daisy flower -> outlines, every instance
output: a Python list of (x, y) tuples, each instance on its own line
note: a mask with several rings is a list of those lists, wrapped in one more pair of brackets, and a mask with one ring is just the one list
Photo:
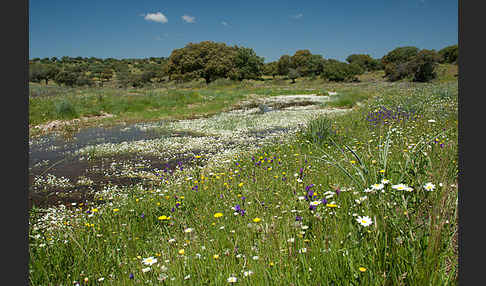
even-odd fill
[(381, 180), (381, 183), (384, 184), (388, 184), (390, 181), (389, 180), (384, 178), (384, 179)]
[(435, 189), (435, 185), (430, 182), (428, 183), (427, 183), (423, 186), (425, 190), (429, 191), (433, 191)]
[(410, 188), (407, 185), (403, 184), (398, 184), (396, 185), (392, 185), (392, 188), (396, 190), (407, 190)]
[(146, 265), (152, 265), (156, 263), (157, 263), (157, 259), (151, 256), (151, 257), (146, 258), (142, 260), (142, 263)]
[(316, 201), (314, 201), (309, 204), (312, 206), (317, 206), (322, 202), (318, 200)]
[(382, 190), (384, 188), (384, 184), (380, 183), (378, 184), (374, 184), (370, 187), (374, 190)]
[(356, 219), (358, 223), (362, 224), (361, 225), (366, 227), (372, 224), (372, 221), (370, 217), (366, 216), (360, 217), (362, 216), (358, 216), (358, 218)]

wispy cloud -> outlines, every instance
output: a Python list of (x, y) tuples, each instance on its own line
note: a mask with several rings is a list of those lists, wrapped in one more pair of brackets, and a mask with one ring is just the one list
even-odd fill
[(290, 16), (295, 19), (299, 19), (303, 17), (303, 14), (301, 13), (298, 14)]
[(195, 17), (187, 15), (184, 15), (180, 18), (182, 18), (182, 20), (188, 23), (194, 23), (195, 21)]
[(220, 23), (224, 26), (229, 26), (229, 23), (225, 22), (227, 21), (223, 21)]
[(143, 15), (145, 20), (150, 21), (152, 21), (162, 23), (167, 23), (168, 21), (167, 17), (163, 14), (161, 12), (157, 12), (155, 13), (149, 13), (145, 15)]

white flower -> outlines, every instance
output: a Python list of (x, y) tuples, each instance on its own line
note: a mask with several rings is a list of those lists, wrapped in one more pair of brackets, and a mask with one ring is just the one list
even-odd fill
[(374, 192), (373, 191), (373, 190), (369, 188), (367, 188), (363, 191), (366, 193)]
[(433, 123), (437, 122), (433, 119), (429, 119), (428, 122)]
[(382, 179), (381, 183), (384, 184), (388, 184), (389, 182), (389, 180), (387, 179)]
[(424, 186), (424, 189), (428, 191), (433, 191), (435, 189), (435, 185), (430, 182), (428, 184), (427, 182)]
[(253, 256), (252, 259), (254, 260), (258, 260), (259, 258), (259, 256)]
[(183, 231), (186, 233), (191, 233), (193, 230), (193, 228), (188, 228)]
[(392, 185), (392, 188), (396, 190), (407, 190), (410, 188), (407, 185), (403, 184), (398, 184), (396, 185)]
[(190, 277), (190, 275), (188, 275), (184, 277), (184, 280), (188, 280)]
[(362, 217), (360, 216), (359, 215), (357, 219), (356, 219), (361, 225), (366, 227), (372, 224), (372, 221), (370, 217), (366, 216)]
[(312, 206), (317, 206), (322, 203), (320, 202), (322, 201), (316, 200), (318, 201), (313, 201), (309, 204)]
[(243, 273), (245, 277), (249, 276), (253, 274), (253, 271), (249, 270), (247, 271), (246, 271)]
[(381, 184), (374, 184), (370, 187), (374, 190), (380, 190), (384, 188), (384, 185), (380, 183)]
[(299, 253), (306, 253), (307, 252), (307, 248), (303, 248), (299, 250)]
[(143, 268), (142, 271), (144, 273), (149, 272), (147, 271), (151, 271), (151, 268), (149, 267), (145, 267), (147, 268)]
[(152, 265), (156, 263), (157, 263), (157, 259), (153, 257), (149, 257), (142, 260), (142, 262), (143, 264), (148, 265)]
[(233, 283), (237, 282), (237, 278), (232, 276), (228, 278), (227, 281), (229, 283)]
[(287, 241), (287, 242), (292, 243), (296, 240), (293, 238), (289, 238)]

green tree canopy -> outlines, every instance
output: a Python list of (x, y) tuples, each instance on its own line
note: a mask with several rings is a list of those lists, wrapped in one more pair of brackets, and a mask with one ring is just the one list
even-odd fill
[(280, 57), (277, 63), (277, 68), (279, 76), (280, 75), (288, 75), (290, 66), (290, 56), (285, 54)]
[(208, 84), (218, 78), (224, 78), (228, 76), (229, 71), (234, 68), (234, 59), (238, 51), (237, 47), (230, 47), (223, 43), (218, 43), (210, 41), (206, 41), (198, 43), (189, 43), (183, 48), (173, 50), (168, 60), (167, 66), (167, 73), (171, 79), (180, 80), (188, 80), (202, 78), (204, 78)]
[(231, 73), (233, 79), (243, 80), (244, 79), (256, 79), (261, 77), (264, 60), (262, 57), (257, 56), (253, 49), (249, 48), (242, 47), (238, 47), (236, 55), (234, 59), (234, 68)]
[(443, 63), (449, 63), (453, 64), (453, 63), (457, 64), (458, 56), (458, 45), (456, 44), (457, 45), (452, 45), (444, 48), (440, 50), (439, 51), (438, 53), (440, 57), (440, 62)]

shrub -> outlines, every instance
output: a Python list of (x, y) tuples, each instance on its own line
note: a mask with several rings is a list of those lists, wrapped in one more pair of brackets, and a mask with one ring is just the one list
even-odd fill
[(63, 100), (55, 104), (55, 110), (58, 116), (62, 118), (73, 118), (77, 116), (77, 112), (74, 105), (68, 100), (67, 99), (63, 99)]
[(382, 62), (385, 66), (385, 76), (391, 81), (395, 81), (407, 78), (410, 80), (422, 82), (426, 82), (436, 77), (435, 68), (441, 57), (433, 50), (426, 50), (426, 49), (419, 51), (414, 47), (402, 47), (394, 50), (382, 58)]
[(291, 79), (293, 84), (294, 82), (295, 84), (295, 79), (299, 77), (300, 76), (299, 72), (295, 69), (291, 68), (289, 68), (289, 72), (288, 75), (289, 79)]
[(78, 86), (93, 86), (94, 84), (93, 80), (85, 76), (79, 76), (76, 80), (75, 85)]
[(358, 80), (356, 76), (363, 73), (364, 71), (358, 64), (352, 63), (354, 64), (349, 64), (335, 60), (331, 59), (326, 62), (323, 70), (322, 77), (330, 81), (334, 81), (338, 82), (345, 81), (353, 81)]
[(79, 75), (73, 72), (67, 71), (62, 71), (57, 74), (54, 79), (57, 84), (64, 85), (72, 87), (74, 86), (79, 76)]
[(440, 62), (442, 63), (446, 63), (457, 64), (458, 56), (458, 46), (457, 44), (455, 45), (449, 46), (442, 49), (441, 49), (438, 53), (440, 57)]
[(332, 127), (332, 120), (325, 116), (320, 116), (309, 121), (305, 129), (301, 131), (301, 135), (304, 140), (307, 140), (313, 143), (322, 144), (331, 142), (331, 140), (334, 140), (337, 134)]
[(417, 54), (414, 59), (410, 61), (410, 68), (413, 72), (413, 80), (420, 82), (426, 82), (436, 78), (435, 68), (440, 60), (440, 56), (433, 50), (426, 50), (424, 49)]

